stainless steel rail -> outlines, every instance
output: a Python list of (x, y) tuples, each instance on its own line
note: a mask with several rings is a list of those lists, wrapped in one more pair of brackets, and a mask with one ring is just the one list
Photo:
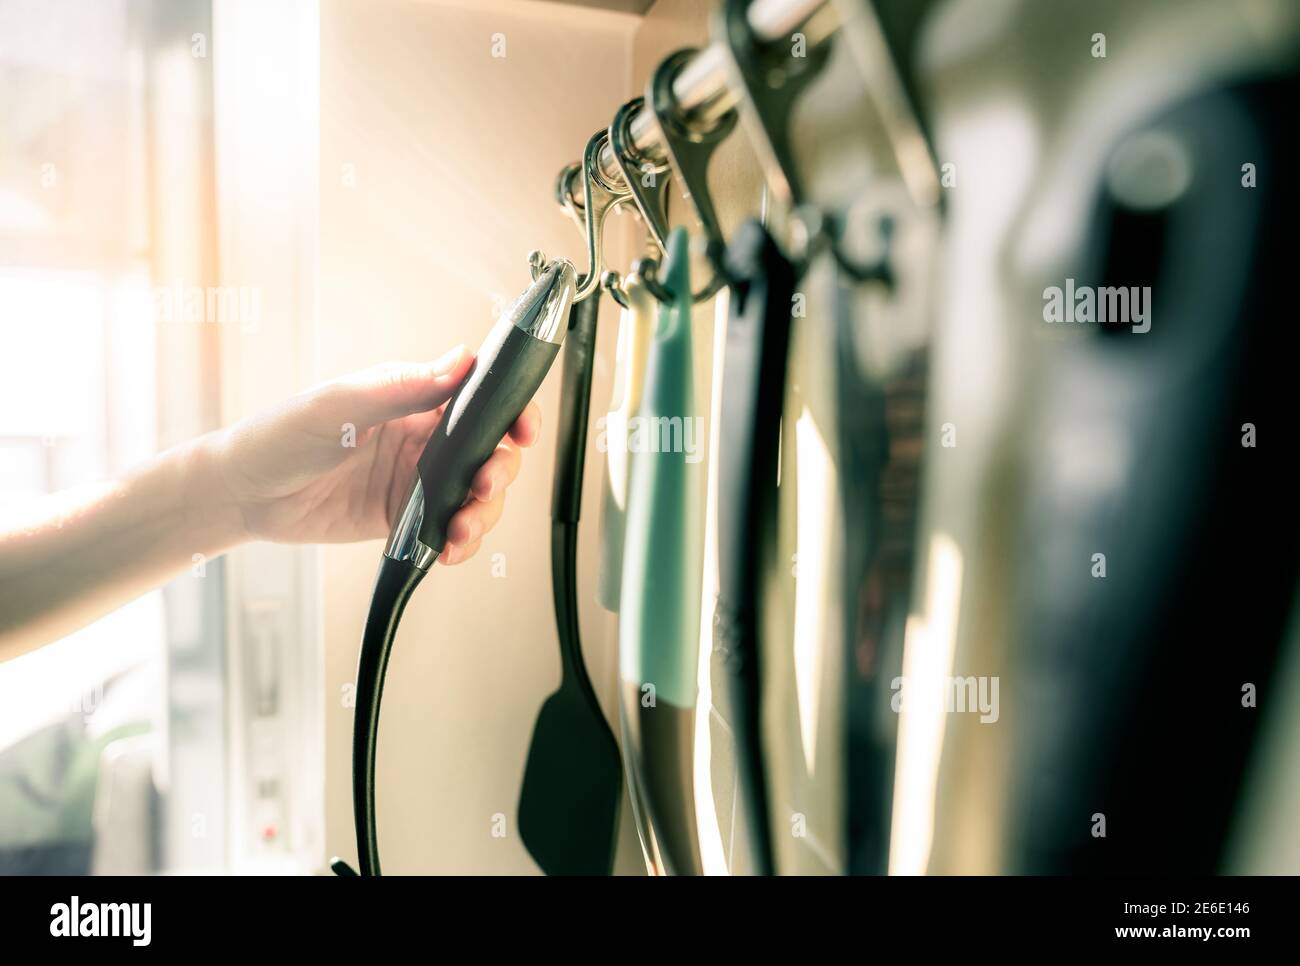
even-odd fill
[[(716, 120), (736, 105), (740, 96), (729, 81), (728, 55), (721, 44), (716, 41), (703, 49), (683, 67), (673, 82), (673, 95), (686, 120), (703, 124)], [(749, 24), (759, 39), (774, 40), (802, 31), (810, 47), (820, 44), (834, 31), (837, 18), (830, 0), (753, 0), (747, 11)], [(639, 155), (657, 161), (664, 159), (665, 149), (657, 124), (650, 110), (643, 108), (632, 116), (627, 127), (632, 147)], [(616, 180), (621, 178), (612, 150), (607, 143), (601, 151), (598, 161), (601, 171)]]

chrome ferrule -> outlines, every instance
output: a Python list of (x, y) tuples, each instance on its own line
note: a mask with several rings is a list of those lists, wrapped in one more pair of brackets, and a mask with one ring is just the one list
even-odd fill
[(555, 344), (561, 343), (567, 330), (569, 309), (573, 301), (576, 288), (576, 270), (569, 260), (558, 258), (548, 264), (528, 288), (507, 310), (502, 317), (533, 337)]
[(407, 561), (422, 571), (427, 571), (436, 559), (438, 551), (421, 542), (419, 536), (424, 517), (425, 503), (420, 477), (417, 473), (402, 509), (390, 533), (384, 552), (385, 556), (398, 561)]

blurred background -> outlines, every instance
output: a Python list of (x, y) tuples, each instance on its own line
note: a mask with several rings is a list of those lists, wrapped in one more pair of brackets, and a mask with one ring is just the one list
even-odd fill
[[(810, 311), (792, 346), (778, 572), (770, 573), (764, 724), (778, 870), (793, 873), (1300, 872), (1300, 625), (1294, 608), (1300, 533), (1284, 452), (1296, 419), (1288, 388), (1295, 347), (1286, 259), (1296, 197), (1287, 166), (1300, 46), (1300, 8), (1287, 0), (930, 0), (879, 0), (869, 5), (887, 47), (870, 68), (841, 42), (795, 112), (793, 140), (814, 199), (859, 227), (890, 217), (897, 286), (847, 285), (830, 264), (814, 264), (801, 283)], [(387, 359), (431, 359), (459, 341), (476, 346), (498, 310), (524, 286), (530, 248), (583, 261), (581, 239), (551, 200), (555, 176), (673, 49), (707, 43), (713, 4), (681, 0), (0, 0), (0, 499), (7, 507), (110, 474), (325, 379)], [(39, 652), (0, 665), (0, 873), (320, 872), (329, 854), (352, 856), (350, 687), (379, 544), (319, 548), (244, 546)], [(512, 825), (533, 719), (559, 678), (547, 558), (553, 420), (511, 491), (509, 511), (472, 563), (438, 574), (410, 603), (389, 673), (380, 742), (379, 819), (388, 873), (535, 873)], [(712, 705), (713, 662), (702, 647), (695, 794), (706, 871), (748, 872), (728, 720)], [(599, 537), (594, 509), (584, 515), (579, 561), (585, 658), (611, 722), (616, 720), (617, 618), (595, 603)], [(1151, 331), (1045, 321), (1045, 290), (1065, 284), (1150, 286)], [(709, 189), (726, 232), (774, 204), (754, 147), (740, 130), (719, 147)], [(919, 204), (893, 131), (881, 121), (879, 68), (888, 71), (923, 132), (938, 199)], [(893, 702), (898, 678), (996, 682), (997, 714), (955, 714)], [(722, 302), (699, 305), (694, 316), (696, 398), (715, 399)], [(611, 395), (617, 308), (604, 304), (595, 370), (593, 421)], [(620, 216), (605, 254), (623, 267), (641, 246), (642, 227)], [(645, 870), (625, 800), (616, 872)], [(818, 324), (849, 316), (849, 341), (828, 349)], [(591, 452), (584, 504), (600, 502), (599, 453)], [(538, 398), (548, 416), (559, 399), (555, 372)], [(706, 555), (704, 628), (717, 565)], [(206, 308), (197, 318), (179, 308), (197, 290)]]
[[(313, 331), (317, 203), (314, 178), (318, 143), (318, 16), (313, 5), (239, 3), (125, 1), (21, 2), (0, 3), (0, 320), (6, 348), (0, 356), (0, 486), (8, 505), (112, 474), (309, 383), (314, 378)], [(314, 554), (294, 548), (259, 547), (238, 558), (194, 562), (193, 571), (58, 643), (0, 667), (4, 711), (0, 748), (0, 869), (6, 872), (126, 873), (312, 868), (322, 848), (319, 602)]]

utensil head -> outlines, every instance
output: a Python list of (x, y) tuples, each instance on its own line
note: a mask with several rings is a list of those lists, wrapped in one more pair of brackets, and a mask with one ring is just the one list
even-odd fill
[(619, 802), (622, 794), (622, 767), (618, 745), (602, 712), (584, 697), (577, 687), (563, 686), (545, 701), (535, 725), (519, 801), (518, 826), (526, 848), (547, 875), (608, 875), (612, 870)]

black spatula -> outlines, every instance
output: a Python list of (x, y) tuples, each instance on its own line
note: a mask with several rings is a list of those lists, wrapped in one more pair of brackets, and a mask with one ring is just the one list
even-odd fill
[(576, 586), (576, 552), (598, 306), (595, 294), (572, 307), (565, 346), (552, 507), (552, 582), (563, 675), (559, 689), (546, 700), (535, 723), (519, 801), (518, 824), (525, 846), (546, 874), (605, 875), (612, 870), (622, 773), (619, 749), (588, 676), (581, 651)]

